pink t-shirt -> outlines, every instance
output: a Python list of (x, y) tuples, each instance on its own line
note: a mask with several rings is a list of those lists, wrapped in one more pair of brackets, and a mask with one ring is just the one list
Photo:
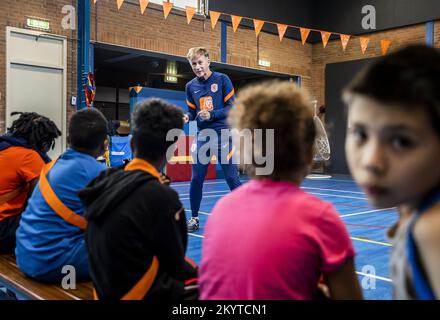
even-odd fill
[(200, 283), (201, 299), (220, 299), (260, 300), (277, 299), (283, 300), (292, 299), (312, 299), (316, 293), (317, 285), (322, 273), (330, 273), (338, 270), (347, 259), (353, 257), (355, 253), (346, 228), (332, 205), (304, 192), (292, 183), (267, 180), (252, 180), (226, 196), (217, 203), (207, 222), (203, 244), (199, 279)]

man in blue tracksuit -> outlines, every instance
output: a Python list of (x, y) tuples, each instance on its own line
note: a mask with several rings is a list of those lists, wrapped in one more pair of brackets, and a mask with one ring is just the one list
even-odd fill
[[(203, 184), (207, 171), (209, 163), (200, 159), (200, 151), (202, 147), (212, 139), (212, 135), (203, 129), (210, 129), (215, 131), (217, 140), (211, 142), (211, 150), (213, 149), (225, 175), (226, 180), (231, 191), (241, 185), (237, 168), (232, 162), (233, 146), (230, 136), (223, 142), (221, 138), (221, 130), (230, 129), (227, 120), (228, 113), (232, 106), (234, 99), (234, 89), (230, 79), (227, 75), (220, 73), (211, 71), (209, 67), (210, 65), (209, 54), (205, 48), (198, 47), (189, 49), (187, 57), (196, 76), (197, 77), (186, 84), (186, 100), (189, 112), (184, 116), (185, 122), (197, 120), (198, 131), (199, 130), (196, 141), (196, 148), (192, 147), (193, 158), (194, 162), (192, 166), (192, 178), (190, 188), (190, 198), (192, 217), (187, 223), (189, 232), (196, 231), (199, 227), (199, 220), (198, 216), (202, 195)], [(213, 154), (208, 154), (209, 158)]]

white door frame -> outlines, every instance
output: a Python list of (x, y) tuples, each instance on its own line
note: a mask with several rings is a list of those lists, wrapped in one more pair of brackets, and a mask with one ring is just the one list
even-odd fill
[[(10, 100), (9, 83), (9, 77), (11, 73), (11, 64), (16, 64), (28, 66), (41, 67), (58, 70), (62, 70), (63, 76), (62, 110), (62, 127), (60, 128), (62, 135), (60, 140), (61, 144), (61, 153), (66, 149), (67, 123), (67, 105), (66, 101), (67, 97), (67, 40), (65, 36), (51, 34), (44, 32), (6, 26), (6, 31), (6, 113), (5, 130), (9, 124), (10, 118), (10, 111), (9, 104)], [(56, 64), (49, 64), (38, 62), (26, 61), (14, 58), (10, 53), (10, 46), (7, 44), (11, 41), (10, 39), (12, 33), (16, 33), (34, 36), (46, 37), (55, 40), (61, 41), (63, 46), (63, 59), (62, 65)]]

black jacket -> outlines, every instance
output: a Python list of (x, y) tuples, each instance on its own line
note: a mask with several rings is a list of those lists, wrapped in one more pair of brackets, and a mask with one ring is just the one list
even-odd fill
[(159, 263), (159, 271), (151, 289), (145, 298), (154, 301), (173, 301), (180, 300), (183, 295), (184, 280), (192, 276), (184, 260), (187, 243), (187, 230), (184, 210), (176, 192), (168, 186), (161, 183), (150, 174), (140, 170), (126, 171), (120, 168), (114, 168), (103, 172), (84, 189), (80, 191), (79, 196), (86, 206), (85, 217), (89, 222), (85, 234), (86, 243), (89, 254), (90, 273), (98, 295), (99, 299), (119, 299), (127, 293), (146, 272), (151, 264), (153, 256), (157, 256)]

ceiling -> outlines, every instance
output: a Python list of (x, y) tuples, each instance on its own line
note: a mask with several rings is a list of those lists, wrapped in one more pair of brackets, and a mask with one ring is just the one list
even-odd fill
[[(94, 63), (96, 82), (97, 86), (111, 87), (116, 88), (126, 88), (137, 85), (166, 89), (183, 91), (187, 82), (192, 79), (194, 75), (188, 63), (184, 57), (173, 56), (159, 53), (133, 49), (104, 44), (94, 43)], [(248, 83), (269, 79), (287, 79), (292, 78), (296, 81), (296, 77), (291, 75), (267, 71), (240, 67), (220, 63), (212, 62), (211, 65), (212, 70), (227, 74), (231, 79), (235, 87), (238, 88)], [(164, 82), (164, 75), (166, 71), (167, 61), (176, 61), (178, 77), (178, 83), (174, 84)]]

